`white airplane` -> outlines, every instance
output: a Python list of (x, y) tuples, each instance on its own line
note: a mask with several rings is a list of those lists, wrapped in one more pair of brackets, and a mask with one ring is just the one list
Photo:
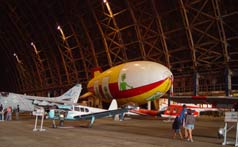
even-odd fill
[(112, 117), (118, 114), (119, 114), (120, 120), (123, 119), (124, 113), (128, 112), (129, 110), (134, 109), (134, 106), (128, 105), (122, 108), (117, 109), (119, 108), (115, 99), (113, 99), (110, 105), (108, 110), (104, 109), (97, 108), (79, 105), (71, 105), (67, 107), (66, 105), (59, 106), (59, 109), (50, 109), (48, 116), (49, 119), (58, 120), (64, 119), (65, 120), (91, 120), (89, 126), (87, 127), (92, 127), (93, 124), (96, 118)]
[(11, 106), (13, 110), (17, 108), (17, 105), (19, 105), (20, 111), (33, 111), (35, 105), (42, 106), (52, 106), (54, 105), (59, 106), (57, 105), (72, 104), (77, 103), (78, 99), (82, 89), (82, 85), (80, 84), (76, 84), (75, 86), (70, 89), (65, 93), (62, 95), (58, 97), (43, 97), (26, 95), (13, 93), (3, 92), (0, 93), (0, 102), (3, 106), (4, 109), (8, 107), (9, 106)]

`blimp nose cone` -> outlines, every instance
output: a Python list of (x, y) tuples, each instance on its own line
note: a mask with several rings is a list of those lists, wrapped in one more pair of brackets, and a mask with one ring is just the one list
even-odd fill
[(163, 80), (164, 80), (168, 78), (172, 78), (173, 76), (170, 70), (166, 67), (165, 66), (155, 62), (147, 61), (138, 61), (134, 62), (131, 62), (127, 64), (125, 64), (120, 73), (121, 77), (118, 78), (120, 78), (119, 81), (126, 81), (129, 85), (133, 85), (134, 88), (143, 86)]

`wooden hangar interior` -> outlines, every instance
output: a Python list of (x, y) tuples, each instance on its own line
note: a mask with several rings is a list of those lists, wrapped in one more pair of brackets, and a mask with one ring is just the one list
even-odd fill
[(119, 64), (139, 60), (147, 60), (160, 63), (168, 67), (172, 72), (174, 76), (174, 94), (191, 95), (195, 94), (200, 95), (237, 95), (238, 87), (238, 25), (237, 21), (238, 13), (238, 0), (139, 0), (69, 0), (52, 0), (48, 1), (44, 0), (35, 0), (31, 1), (23, 0), (2, 0), (0, 3), (0, 59), (1, 68), (0, 85), (0, 91), (5, 91), (42, 96), (57, 96), (64, 92), (75, 84), (80, 82), (83, 86), (83, 92), (86, 92), (87, 83), (91, 78), (91, 68), (100, 67), (104, 70)]

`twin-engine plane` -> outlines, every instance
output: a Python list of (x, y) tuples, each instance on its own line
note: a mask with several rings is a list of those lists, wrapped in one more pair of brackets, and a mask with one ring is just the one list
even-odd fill
[[(130, 112), (128, 111), (136, 108), (135, 107), (131, 105), (127, 105), (121, 108), (119, 108), (115, 99), (113, 99), (108, 109), (103, 109), (85, 106), (79, 105), (72, 105), (67, 107), (63, 106), (64, 107), (59, 107), (59, 109), (52, 109), (49, 111), (48, 118), (53, 120), (53, 122), (56, 120), (90, 120), (88, 127), (92, 127), (96, 118), (113, 117), (119, 115), (120, 120), (123, 120), (124, 118), (124, 113)], [(54, 126), (56, 126), (55, 123)]]

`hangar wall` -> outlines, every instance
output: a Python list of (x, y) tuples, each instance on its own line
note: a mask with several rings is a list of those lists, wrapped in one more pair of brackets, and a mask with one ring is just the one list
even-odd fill
[[(73, 1), (63, 1), (54, 0), (45, 2), (33, 1), (29, 2), (12, 0), (13, 1), (2, 1), (0, 6), (2, 18), (5, 23), (1, 24), (1, 36), (0, 40), (1, 48), (1, 53), (4, 57), (2, 62), (4, 70), (9, 72), (3, 75), (2, 86), (4, 90), (9, 90), (24, 93), (43, 95), (49, 94), (55, 97), (76, 83), (82, 83), (85, 89), (87, 83), (91, 77), (90, 69), (99, 66), (104, 70), (116, 65), (130, 61), (139, 60), (148, 60), (158, 62), (163, 64), (170, 68), (174, 75), (174, 94), (187, 93), (211, 95), (217, 90), (219, 94), (226, 95), (236, 93), (238, 81), (237, 82), (238, 62), (237, 34), (238, 30), (236, 21), (237, 13), (236, 0), (198, 0), (194, 1), (180, 0), (169, 0), (165, 1), (161, 0), (125, 0), (119, 1), (115, 0), (93, 1), (89, 0)], [(14, 52), (15, 56), (11, 56)], [(10, 66), (5, 67), (6, 64)]]

